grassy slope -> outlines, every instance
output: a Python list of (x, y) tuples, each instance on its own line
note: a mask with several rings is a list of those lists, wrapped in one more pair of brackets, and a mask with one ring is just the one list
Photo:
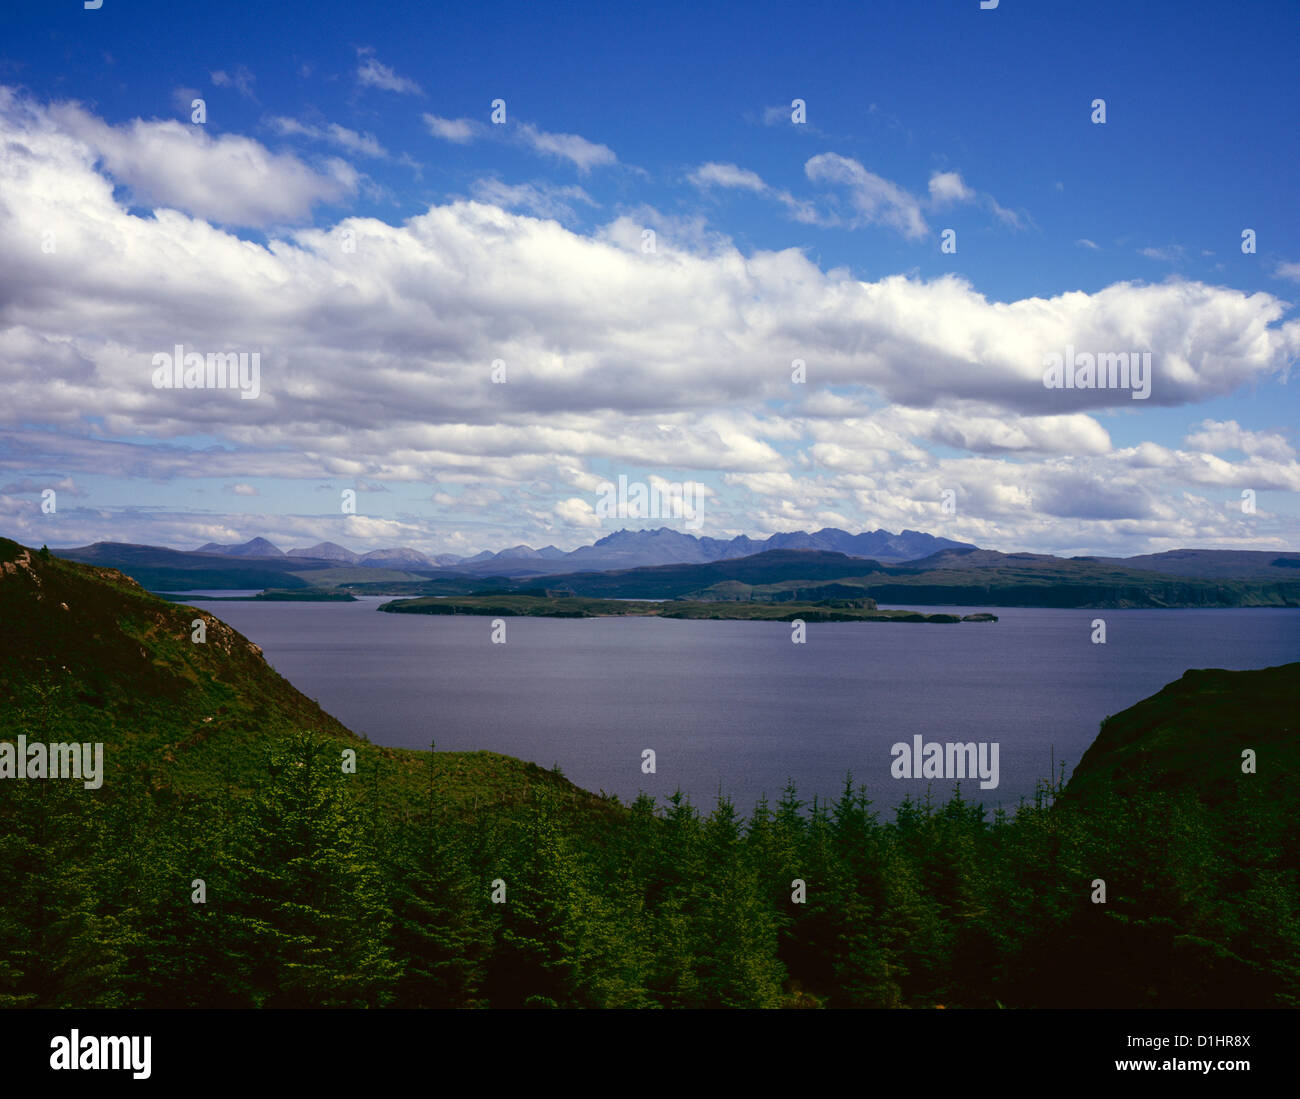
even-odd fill
[[(536, 765), (489, 752), (433, 753), (377, 747), (358, 737), (268, 666), (259, 648), (208, 611), (169, 602), (149, 594), (119, 571), (44, 557), (5, 538), (0, 543), (0, 740), (24, 733), (31, 739), (101, 741), (105, 744), (105, 787), (116, 781), (143, 781), (198, 792), (242, 784), (258, 766), (268, 735), (310, 728), (358, 752), (358, 761), (372, 760), (394, 805), (427, 797), (429, 790), (456, 803), (510, 802), (526, 797), (530, 786), (544, 783), (581, 808), (603, 812), (606, 803)], [(191, 641), (193, 619), (205, 622), (206, 643)]]
[[(1068, 785), (1071, 796), (1086, 796), (1093, 791), (1113, 789), (1121, 792), (1146, 786), (1169, 790), (1188, 785), (1210, 802), (1225, 796), (1234, 784), (1252, 782), (1267, 790), (1278, 784), (1292, 785), (1300, 775), (1300, 662), (1260, 670), (1230, 671), (1219, 669), (1190, 670), (1154, 695), (1103, 721), (1100, 734), (1081, 759)], [(1257, 775), (1242, 774), (1242, 749), (1253, 748), (1257, 756)]]

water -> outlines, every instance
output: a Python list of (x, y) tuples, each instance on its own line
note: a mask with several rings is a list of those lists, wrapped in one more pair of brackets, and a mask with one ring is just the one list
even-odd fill
[(225, 598), (248, 597), (260, 594), (265, 588), (256, 588), (254, 589), (194, 589), (182, 591), (156, 592), (156, 594), (172, 597), (197, 598)]
[[(891, 778), (891, 745), (920, 734), (927, 740), (999, 743), (999, 786), (985, 791), (965, 782), (963, 793), (1010, 809), (1050, 772), (1052, 754), (1073, 766), (1096, 736), (1101, 719), (1149, 696), (1191, 667), (1257, 668), (1300, 660), (1300, 609), (1106, 611), (996, 608), (997, 624), (813, 623), (804, 645), (792, 644), (789, 623), (648, 620), (507, 618), (507, 644), (492, 644), (490, 617), (380, 614), (376, 597), (355, 603), (224, 603), (211, 609), (261, 647), (274, 668), (348, 726), (379, 744), (401, 747), (496, 751), (562, 769), (578, 785), (630, 799), (642, 789), (662, 799), (679, 787), (704, 808), (720, 788), (747, 813), (761, 792), (774, 800), (791, 777), (804, 797), (838, 795), (847, 769), (884, 808), (925, 790), (926, 782)], [(1092, 644), (1092, 620), (1106, 619), (1107, 644)], [(642, 750), (655, 750), (657, 773), (641, 773)], [(925, 607), (921, 611), (967, 613), (982, 609)], [(935, 780), (935, 796), (945, 796), (952, 783)]]

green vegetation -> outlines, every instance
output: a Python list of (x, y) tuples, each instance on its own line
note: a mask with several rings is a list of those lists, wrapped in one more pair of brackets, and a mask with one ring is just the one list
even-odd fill
[[(104, 741), (105, 781), (97, 791), (67, 780), (0, 780), (0, 1006), (106, 1007), (373, 1006), (448, 1007), (1236, 1007), (1300, 1005), (1300, 908), (1295, 733), (1300, 664), (1257, 672), (1196, 672), (1107, 723), (1067, 789), (1052, 781), (1014, 815), (989, 813), (956, 790), (945, 804), (908, 800), (883, 822), (849, 777), (837, 799), (806, 802), (792, 786), (745, 818), (723, 797), (705, 814), (678, 797), (625, 804), (576, 789), (557, 773), (488, 753), (404, 752), (375, 747), (350, 733), (268, 668), (256, 647), (207, 613), (156, 599), (112, 570), (86, 568), (0, 540), (0, 740)], [(1239, 748), (1259, 745), (1260, 774), (1242, 774)], [(1106, 880), (1106, 904), (1091, 903), (1095, 878)], [(206, 622), (207, 641), (191, 641), (192, 618)], [(346, 751), (356, 751), (356, 774), (345, 771)], [(201, 878), (207, 903), (192, 901)]]
[(926, 614), (902, 610), (878, 610), (873, 599), (828, 599), (817, 602), (797, 603), (790, 602), (684, 601), (651, 602), (548, 595), (544, 593), (493, 593), (464, 596), (430, 597), (398, 600), (380, 605), (379, 610), (391, 613), (579, 618), (623, 616), (702, 620), (749, 620), (826, 622), (871, 621), (954, 623), (965, 621), (995, 622), (998, 618), (990, 614), (960, 616), (949, 614)]
[(348, 593), (315, 588), (304, 589), (269, 589), (253, 597), (257, 601), (300, 601), (323, 602), (356, 602), (356, 597)]
[(1206, 669), (1191, 670), (1153, 696), (1104, 721), (1099, 736), (1082, 758), (1069, 784), (1072, 796), (1108, 788), (1125, 794), (1194, 788), (1203, 799), (1218, 801), (1238, 785), (1243, 752), (1249, 750), (1256, 755), (1257, 775), (1253, 781), (1268, 799), (1286, 800), (1286, 788), (1300, 772), (1300, 665), (1293, 664), (1247, 672)]
[[(280, 589), (271, 588), (251, 596), (204, 596), (204, 602), (253, 601), (301, 602), (356, 602), (356, 597), (350, 593), (316, 588)], [(180, 602), (186, 597), (173, 593), (155, 593), (173, 602)]]

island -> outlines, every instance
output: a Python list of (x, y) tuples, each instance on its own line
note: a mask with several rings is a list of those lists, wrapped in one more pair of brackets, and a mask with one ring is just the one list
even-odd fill
[(435, 596), (394, 600), (380, 605), (378, 610), (390, 613), (578, 618), (609, 617), (652, 617), (701, 620), (744, 620), (826, 622), (870, 621), (944, 623), (997, 622), (997, 615), (982, 613), (963, 616), (941, 613), (929, 614), (903, 609), (881, 610), (874, 599), (864, 598), (771, 602), (679, 599), (660, 601), (604, 599), (542, 591), (508, 593), (488, 592), (459, 596)]

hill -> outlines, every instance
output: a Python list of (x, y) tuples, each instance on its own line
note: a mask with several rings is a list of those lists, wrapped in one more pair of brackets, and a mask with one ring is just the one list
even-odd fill
[(283, 551), (264, 538), (258, 537), (241, 544), (229, 544), (207, 543), (193, 552), (225, 556), (240, 557), (275, 557), (284, 556)]
[(151, 590), (237, 589), (307, 587), (308, 583), (294, 574), (331, 567), (332, 562), (304, 560), (283, 555), (251, 558), (209, 553), (179, 551), (168, 548), (124, 543), (100, 542), (86, 546), (53, 550), (62, 559), (116, 569)]
[[(531, 764), (488, 753), (428, 753), (376, 747), (358, 737), (273, 671), (260, 649), (209, 611), (159, 599), (116, 570), (78, 564), (0, 538), (0, 697), (13, 700), (0, 709), (0, 739), (49, 732), (55, 740), (72, 735), (105, 744), (106, 785), (136, 782), (198, 792), (250, 781), (268, 740), (303, 728), (357, 750), (363, 759), (381, 760), (396, 794), (413, 782), (426, 794), (432, 765), (434, 785), (453, 800), (526, 797), (530, 785), (540, 782), (590, 806), (598, 800)], [(202, 621), (206, 637), (202, 643), (193, 642), (195, 620)]]
[(231, 590), (267, 588), (284, 589), (333, 586), (349, 582), (400, 584), (429, 578), (434, 573), (350, 563), (339, 557), (311, 558), (289, 554), (255, 557), (174, 550), (164, 547), (102, 542), (87, 546), (54, 550), (55, 555), (67, 560), (115, 568), (151, 591)]
[[(1256, 784), (1266, 796), (1279, 796), (1300, 777), (1300, 662), (1258, 670), (1193, 669), (1149, 698), (1102, 722), (1100, 733), (1077, 765), (1068, 788), (1072, 796), (1083, 797), (1100, 790), (1132, 794), (1149, 790), (1195, 790), (1205, 801), (1220, 802), (1244, 783)], [(1250, 749), (1256, 754), (1256, 773), (1242, 774), (1243, 751)]]

